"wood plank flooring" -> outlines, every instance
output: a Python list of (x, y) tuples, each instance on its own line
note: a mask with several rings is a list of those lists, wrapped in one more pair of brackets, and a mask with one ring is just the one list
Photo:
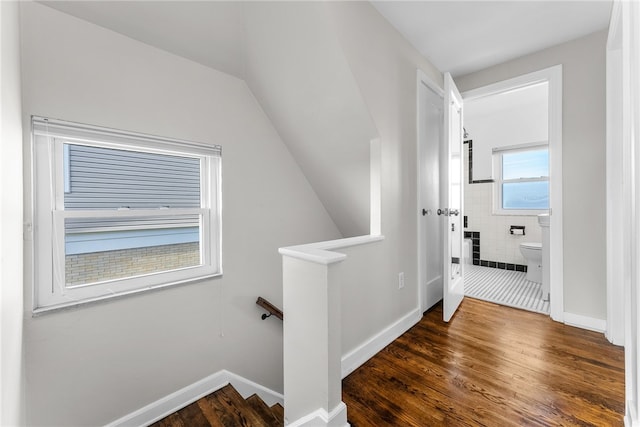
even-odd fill
[(623, 426), (624, 398), (624, 365), (623, 348), (610, 345), (602, 334), (562, 325), (545, 316), (468, 298), (449, 324), (443, 323), (441, 304), (428, 312), (418, 324), (343, 380), (343, 400), (348, 406), (348, 418), (353, 427), (384, 426)]

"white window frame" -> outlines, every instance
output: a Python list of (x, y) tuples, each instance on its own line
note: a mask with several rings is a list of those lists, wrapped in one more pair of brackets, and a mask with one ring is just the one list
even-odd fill
[(538, 182), (550, 182), (549, 175), (533, 178), (526, 178), (503, 180), (503, 155), (517, 152), (532, 151), (542, 149), (549, 149), (548, 142), (538, 142), (536, 143), (524, 144), (513, 146), (494, 148), (493, 151), (494, 182), (493, 189), (493, 215), (508, 215), (531, 216), (549, 212), (549, 209), (503, 209), (502, 191), (503, 183)]
[[(222, 275), (221, 256), (221, 146), (209, 145), (67, 122), (33, 116), (32, 121), (32, 185), (34, 208), (34, 283), (33, 314), (61, 308)], [(135, 217), (161, 215), (170, 216), (196, 213), (200, 218), (200, 265), (80, 285), (67, 285), (65, 278), (65, 237), (64, 222), (66, 218), (99, 217)], [(65, 183), (69, 181), (64, 176), (64, 147), (66, 143), (135, 151), (200, 158), (200, 183), (201, 203), (199, 208), (117, 209), (82, 210), (64, 210)]]

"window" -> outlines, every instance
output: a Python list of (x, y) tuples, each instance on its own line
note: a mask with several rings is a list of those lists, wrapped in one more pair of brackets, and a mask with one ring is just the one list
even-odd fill
[(496, 168), (495, 175), (495, 213), (500, 214), (527, 215), (534, 215), (546, 211), (549, 207), (549, 158), (547, 145), (537, 145), (525, 148), (511, 149), (506, 149), (495, 152), (494, 164)]
[(221, 271), (220, 204), (221, 147), (174, 140), (34, 117), (32, 121), (35, 248), (34, 312), (42, 311), (220, 275)]

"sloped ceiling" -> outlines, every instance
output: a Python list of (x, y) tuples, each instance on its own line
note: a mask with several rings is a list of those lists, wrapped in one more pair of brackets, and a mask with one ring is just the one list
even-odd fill
[(42, 1), (41, 3), (68, 14), (122, 34), (131, 38), (191, 60), (220, 71), (242, 78), (243, 72), (243, 2), (207, 1)]
[[(613, 0), (577, 0), (445, 1), (429, 0), (425, 1), (372, 1), (373, 5), (408, 41), (440, 70), (452, 72), (454, 76), (472, 72), (607, 28)], [(182, 1), (42, 1), (49, 6), (143, 42), (233, 75), (242, 76), (243, 71), (242, 56), (243, 25), (242, 9), (251, 2), (234, 1)]]
[(148, 44), (244, 79), (258, 100), (343, 236), (348, 237), (369, 233), (370, 197), (370, 141), (378, 135), (326, 12), (326, 5), (322, 2), (218, 2), (164, 1), (136, 2), (123, 1), (61, 2), (43, 2), (59, 10)]
[(369, 234), (370, 208), (370, 141), (377, 137), (377, 132), (335, 33), (324, 2), (256, 2), (245, 6), (246, 29), (246, 81), (273, 122), (344, 237)]
[[(369, 226), (369, 139), (375, 137), (376, 131), (324, 10), (323, 2), (262, 2), (184, 1), (42, 1), (48, 6), (161, 49), (246, 80), (248, 84), (343, 235), (347, 237), (367, 233)], [(373, 3), (380, 13), (439, 69), (461, 75), (604, 28), (608, 22), (612, 1), (394, 1)]]

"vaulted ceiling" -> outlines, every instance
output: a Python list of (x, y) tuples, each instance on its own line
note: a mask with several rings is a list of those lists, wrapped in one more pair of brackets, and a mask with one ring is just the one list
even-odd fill
[[(454, 76), (470, 73), (508, 60), (607, 28), (612, 5), (612, 0), (494, 1), (373, 1), (373, 6), (419, 51), (442, 71), (450, 71)], [(182, 1), (44, 1), (49, 6), (159, 48), (233, 75), (241, 76), (243, 72), (242, 44), (244, 31), (243, 10), (250, 2), (228, 1)]]
[[(46, 5), (152, 46), (245, 80), (344, 237), (366, 234), (369, 229), (369, 141), (379, 136), (342, 48), (324, 2), (166, 1), (98, 1), (41, 1)], [(440, 70), (460, 75), (606, 28), (612, 1), (515, 1), (456, 1), (374, 2), (374, 7), (411, 43)]]

